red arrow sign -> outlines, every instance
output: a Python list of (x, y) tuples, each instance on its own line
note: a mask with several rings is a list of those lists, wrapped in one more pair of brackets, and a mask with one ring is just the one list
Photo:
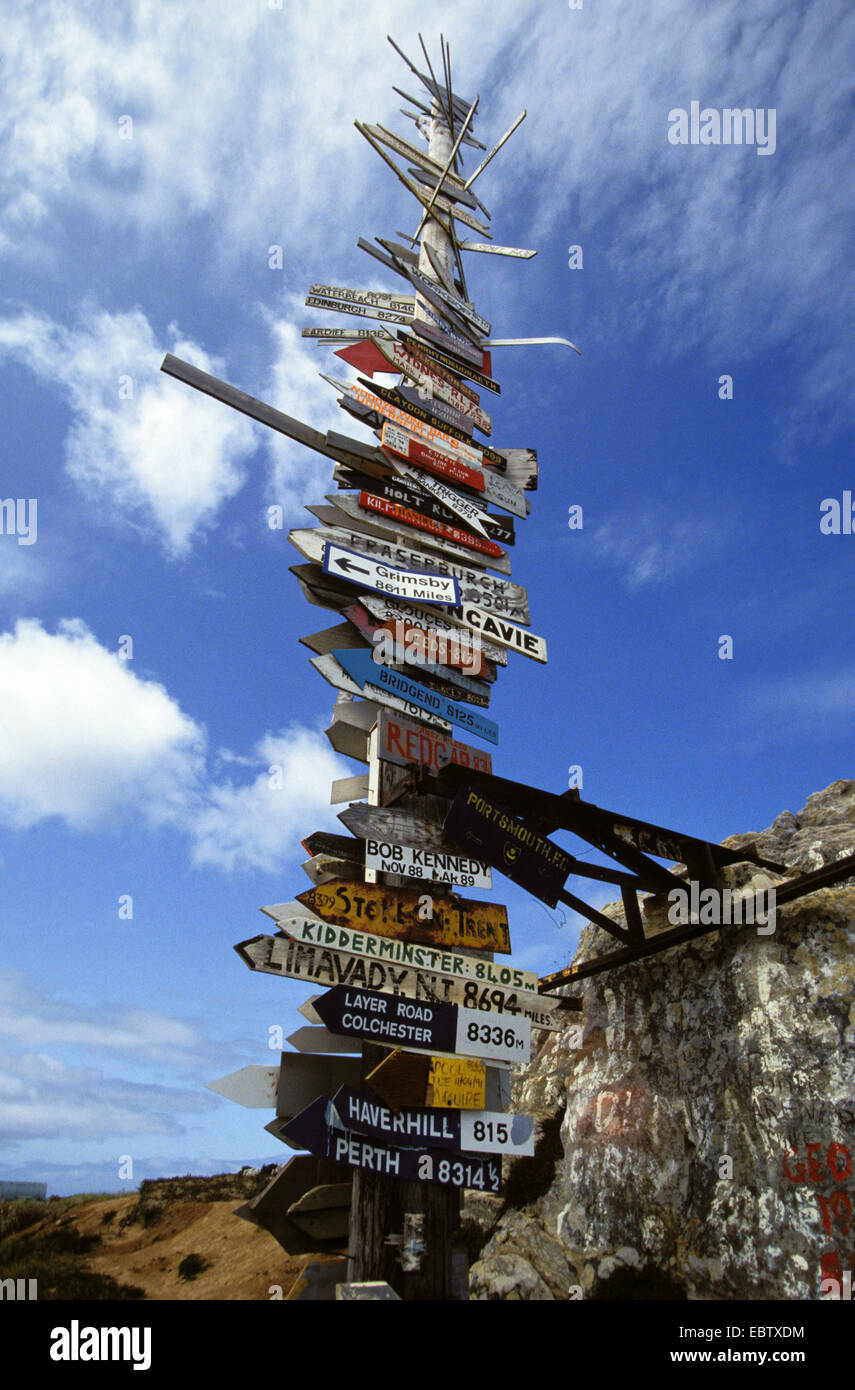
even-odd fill
[(383, 355), (371, 340), (367, 339), (351, 345), (337, 351), (336, 355), (365, 375), (373, 378), (374, 372), (397, 374), (396, 370)]

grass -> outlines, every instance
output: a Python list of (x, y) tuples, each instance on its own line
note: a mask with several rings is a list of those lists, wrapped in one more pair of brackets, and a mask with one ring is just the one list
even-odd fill
[[(144, 1291), (136, 1286), (122, 1284), (111, 1277), (85, 1268), (86, 1256), (101, 1245), (100, 1235), (84, 1235), (70, 1226), (70, 1214), (74, 1208), (116, 1194), (85, 1194), (79, 1196), (33, 1201), (28, 1200), (0, 1203), (0, 1279), (37, 1279), (39, 1300), (72, 1299), (138, 1299), (144, 1297)], [(30, 1230), (39, 1222), (66, 1214), (65, 1221), (52, 1229)]]

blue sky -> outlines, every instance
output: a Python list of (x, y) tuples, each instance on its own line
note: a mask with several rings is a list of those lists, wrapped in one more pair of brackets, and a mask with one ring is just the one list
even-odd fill
[[(300, 339), (303, 324), (349, 322), (302, 307), (312, 281), (397, 290), (355, 240), (416, 229), (415, 204), (352, 127), (356, 117), (413, 135), (391, 86), (414, 86), (385, 34), (414, 54), (422, 5), (129, 3), (104, 7), (75, 0), (10, 11), (0, 35), (5, 77), (0, 107), (0, 357), (4, 439), (1, 498), (37, 499), (37, 535), (0, 534), (0, 1000), (0, 1178), (46, 1179), (52, 1192), (129, 1188), (144, 1177), (281, 1160), (283, 1147), (262, 1130), (266, 1117), (211, 1095), (204, 1083), (250, 1062), (270, 1063), (269, 1028), (295, 1029), (308, 988), (248, 973), (230, 947), (266, 928), (257, 908), (308, 888), (299, 839), (317, 828), (341, 828), (328, 804), (330, 779), (362, 770), (334, 754), (323, 735), (334, 699), (297, 640), (338, 620), (306, 604), (287, 568), (300, 557), (265, 517), (280, 502), (290, 525), (311, 524), (302, 507), (330, 491), (330, 464), (159, 373), (169, 350), (316, 426), (360, 434), (317, 372), (349, 373), (329, 349)], [(490, 146), (525, 106), (529, 117), (477, 184), (498, 242), (538, 248), (531, 263), (468, 256), (469, 290), (497, 336), (566, 335), (580, 346), (495, 349), (494, 444), (537, 447), (541, 472), (529, 522), (518, 524), (512, 577), (528, 587), (533, 626), (550, 644), (547, 668), (512, 655), (489, 710), (501, 728), (494, 766), (500, 775), (563, 791), (571, 763), (583, 767), (583, 796), (597, 803), (713, 839), (762, 827), (836, 778), (850, 777), (855, 701), (851, 608), (855, 536), (820, 534), (820, 502), (855, 489), (853, 465), (853, 70), (855, 19), (848, 4), (675, 0), (531, 4), (433, 3), (425, 39), (450, 38), (457, 91), (481, 98), (476, 133)], [(579, 928), (497, 876), (495, 897), (509, 905), (514, 959), (543, 973), (568, 961)], [(776, 148), (669, 144), (669, 111), (700, 105), (776, 110)], [(584, 530), (567, 529), (570, 505), (583, 505)], [(120, 1155), (133, 1157), (133, 1181), (118, 1179)], [(721, 375), (733, 376), (733, 400), (718, 399)], [(733, 637), (733, 660), (718, 659), (721, 635)], [(583, 247), (583, 268), (567, 267), (571, 245)], [(122, 895), (133, 897), (133, 919), (118, 917)], [(132, 660), (119, 659), (120, 637), (133, 638)], [(282, 246), (282, 269), (270, 269), (270, 246)]]

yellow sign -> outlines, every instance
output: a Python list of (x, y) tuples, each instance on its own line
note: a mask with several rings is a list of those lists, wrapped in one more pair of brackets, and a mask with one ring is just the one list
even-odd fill
[(426, 1105), (441, 1108), (470, 1109), (479, 1110), (485, 1108), (486, 1079), (486, 1069), (483, 1063), (475, 1059), (458, 1059), (431, 1057)]
[(334, 879), (297, 895), (297, 900), (323, 920), (338, 926), (421, 944), (510, 952), (507, 910), (501, 905), (434, 892)]

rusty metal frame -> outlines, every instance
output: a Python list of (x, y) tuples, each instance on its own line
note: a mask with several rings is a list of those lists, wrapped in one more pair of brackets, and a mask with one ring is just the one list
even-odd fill
[[(790, 872), (787, 866), (761, 856), (753, 840), (736, 850), (582, 801), (578, 791), (556, 794), (452, 764), (433, 777), (421, 776), (419, 785), (451, 798), (462, 784), (477, 784), (515, 809), (515, 813), (543, 835), (560, 828), (572, 832), (624, 867), (591, 865), (572, 857), (571, 874), (613, 883), (620, 888), (627, 926), (618, 924), (564, 889), (557, 898), (620, 941), (623, 948), (542, 977), (538, 988), (544, 993), (667, 950), (727, 927), (729, 923), (694, 923), (646, 937), (637, 892), (660, 896), (676, 888), (686, 890), (687, 880), (650, 859), (651, 853), (686, 865), (689, 882), (697, 882), (700, 888), (720, 888), (722, 867), (748, 861), (783, 877)], [(855, 875), (855, 854), (774, 886), (776, 906), (784, 905), (812, 892)]]

